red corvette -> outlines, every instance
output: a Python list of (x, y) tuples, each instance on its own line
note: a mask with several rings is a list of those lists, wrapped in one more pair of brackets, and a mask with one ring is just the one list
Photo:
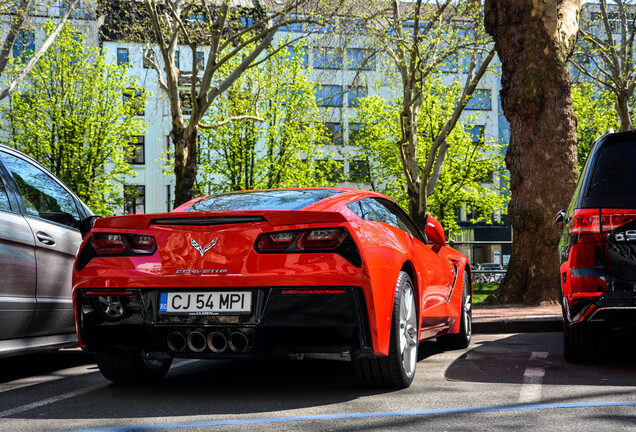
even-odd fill
[(337, 353), (350, 357), (356, 374), (366, 385), (399, 388), (409, 387), (415, 373), (419, 341), (436, 337), (445, 348), (468, 347), (471, 335), (471, 302), (470, 265), (465, 256), (447, 246), (441, 224), (429, 215), (425, 236), (401, 208), (387, 197), (373, 192), (340, 188), (261, 190), (221, 194), (195, 199), (168, 213), (99, 218), (86, 237), (77, 256), (73, 278), (73, 294), (78, 334), (83, 349), (94, 353), (101, 373), (113, 382), (149, 381), (164, 377), (174, 357), (209, 359), (238, 358), (300, 353)]

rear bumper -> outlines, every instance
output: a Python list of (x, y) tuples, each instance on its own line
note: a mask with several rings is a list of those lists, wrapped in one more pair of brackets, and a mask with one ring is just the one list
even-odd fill
[(592, 326), (616, 328), (636, 328), (636, 291), (609, 291), (605, 292), (595, 292), (575, 293), (563, 298), (564, 316), (565, 321), (568, 325), (575, 326)]
[[(199, 358), (247, 358), (270, 354), (299, 353), (329, 353), (349, 351), (352, 356), (369, 355), (372, 351), (367, 309), (362, 289), (355, 287), (324, 287), (337, 293), (320, 293), (321, 287), (309, 287), (278, 288), (263, 287), (243, 289), (252, 292), (252, 307), (249, 313), (238, 315), (203, 315), (159, 313), (159, 295), (166, 289), (113, 289), (111, 299), (121, 306), (120, 311), (106, 311), (106, 294), (110, 290), (78, 289), (75, 294), (77, 325), (82, 348), (91, 352), (140, 351), (161, 356)], [(304, 293), (310, 288), (314, 293)]]

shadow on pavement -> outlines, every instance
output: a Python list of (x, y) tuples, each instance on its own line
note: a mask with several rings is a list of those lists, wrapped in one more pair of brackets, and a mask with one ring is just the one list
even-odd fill
[[(541, 383), (555, 385), (636, 386), (636, 365), (633, 360), (636, 353), (636, 348), (633, 343), (633, 335), (623, 334), (608, 335), (596, 361), (587, 363), (569, 363), (563, 358), (563, 334), (551, 332), (538, 334), (516, 334), (471, 345), (471, 349), (459, 357), (449, 366), (444, 375), (447, 379), (461, 381), (473, 382), (523, 384), (525, 368), (541, 368), (546, 371)], [(542, 353), (548, 353), (545, 359)]]

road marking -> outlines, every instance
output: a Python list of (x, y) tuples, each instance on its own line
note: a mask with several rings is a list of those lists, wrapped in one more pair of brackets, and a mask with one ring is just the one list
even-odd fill
[(28, 387), (36, 385), (43, 384), (63, 379), (80, 375), (94, 373), (96, 370), (88, 370), (96, 368), (94, 364), (81, 366), (57, 371), (53, 374), (34, 376), (21, 379), (0, 384), (0, 393), (2, 393)]
[(300, 422), (307, 422), (354, 419), (413, 416), (428, 416), (444, 414), (476, 413), (485, 412), (527, 411), (549, 409), (594, 408), (630, 406), (636, 406), (636, 401), (599, 401), (597, 402), (584, 402), (516, 405), (492, 406), (439, 409), (379, 412), (348, 413), (300, 416), (255, 418), (243, 419), (176, 423), (102, 428), (92, 429), (70, 430), (64, 432), (132, 432), (154, 430), (164, 430), (184, 428), (204, 428), (228, 426)]
[[(94, 390), (107, 384), (103, 383), (56, 396), (29, 404), (2, 411), (0, 411), (0, 418), (8, 417), (16, 414), (74, 397)], [(81, 368), (72, 368), (62, 371), (58, 371), (59, 375), (50, 375), (36, 378), (32, 381), (27, 382), (17, 381), (15, 385), (9, 385), (6, 390), (4, 383), (0, 388), (0, 393), (3, 392), (54, 381), (72, 376), (77, 376), (77, 373), (71, 372)], [(178, 362), (173, 365), (170, 369), (178, 368), (199, 361), (192, 359)], [(95, 364), (88, 367), (94, 368)], [(89, 370), (85, 373), (92, 373)]]
[(95, 385), (59, 395), (29, 404), (16, 407), (8, 410), (0, 411), (0, 418), (7, 417), (33, 409), (81, 395), (95, 390), (99, 388), (104, 387), (105, 384), (98, 384), (100, 385)]
[[(541, 400), (542, 384), (545, 373), (545, 369), (542, 367), (528, 367), (524, 372), (524, 377), (518, 400), (519, 403), (526, 403), (537, 402)], [(549, 352), (532, 352), (530, 359), (531, 361), (544, 360), (548, 357)]]

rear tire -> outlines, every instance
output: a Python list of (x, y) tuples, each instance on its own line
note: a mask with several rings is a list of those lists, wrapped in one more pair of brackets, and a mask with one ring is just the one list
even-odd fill
[(593, 360), (595, 359), (598, 353), (597, 349), (598, 345), (594, 332), (590, 328), (580, 327), (572, 327), (564, 323), (564, 357), (568, 362), (577, 363)]
[(469, 275), (466, 271), (464, 274), (462, 290), (462, 300), (460, 316), (460, 329), (458, 334), (450, 334), (438, 337), (437, 341), (441, 348), (450, 350), (467, 348), (469, 346), (472, 334), (472, 292)]
[(414, 378), (417, 361), (417, 355), (419, 340), (418, 332), (419, 320), (415, 299), (415, 294), (411, 280), (408, 274), (402, 271), (398, 277), (392, 314), (389, 355), (381, 358), (358, 358), (352, 360), (354, 372), (360, 382), (371, 387), (402, 389), (410, 386)]
[(172, 359), (144, 359), (140, 353), (123, 353), (104, 353), (95, 355), (96, 362), (102, 375), (107, 379), (115, 383), (126, 383), (130, 384), (155, 382), (161, 380), (167, 373), (172, 363)]

